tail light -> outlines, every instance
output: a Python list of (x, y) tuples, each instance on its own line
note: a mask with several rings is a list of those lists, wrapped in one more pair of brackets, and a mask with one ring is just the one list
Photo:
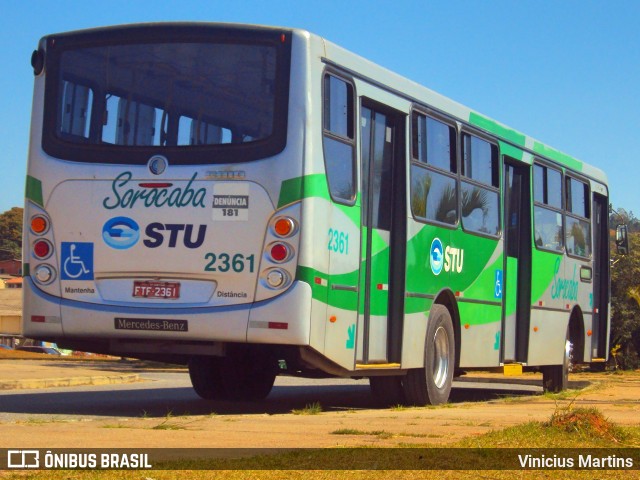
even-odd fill
[(278, 237), (283, 238), (289, 237), (296, 233), (297, 225), (294, 220), (289, 217), (278, 217), (273, 224), (273, 228), (274, 232)]
[(31, 264), (32, 279), (37, 283), (41, 285), (50, 285), (57, 277), (56, 267), (50, 263), (55, 264), (55, 260), (48, 263), (39, 263), (42, 261), (55, 257), (54, 245), (51, 233), (51, 223), (47, 215), (39, 212), (32, 215), (29, 221), (29, 231), (31, 238), (31, 252), (32, 260)]
[(270, 220), (267, 231), (261, 263), (258, 287), (256, 294), (256, 301), (271, 298), (291, 286), (296, 273), (300, 230), (298, 220), (300, 216), (300, 204), (294, 204), (282, 210)]
[(49, 222), (44, 216), (40, 215), (35, 215), (31, 220), (30, 229), (31, 227), (31, 232), (37, 235), (43, 235), (48, 231), (49, 227)]
[(36, 258), (41, 259), (45, 259), (52, 255), (53, 248), (49, 241), (44, 239), (38, 239), (33, 245), (33, 253)]
[(271, 260), (277, 263), (282, 263), (289, 259), (291, 255), (292, 249), (287, 243), (279, 242), (272, 245), (269, 250), (270, 260)]

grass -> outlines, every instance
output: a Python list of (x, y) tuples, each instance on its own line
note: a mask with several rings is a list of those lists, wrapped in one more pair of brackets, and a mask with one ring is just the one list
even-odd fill
[[(522, 471), (517, 465), (511, 470), (482, 470), (482, 463), (494, 456), (524, 449), (543, 448), (571, 448), (580, 450), (601, 449), (599, 455), (619, 454), (620, 450), (605, 450), (625, 448), (634, 449), (635, 466), (640, 464), (640, 427), (621, 427), (610, 422), (599, 410), (592, 408), (574, 408), (575, 391), (569, 403), (556, 396), (549, 396), (557, 402), (555, 412), (544, 421), (531, 422), (466, 438), (453, 444), (445, 441), (440, 444), (419, 443), (423, 435), (416, 435), (415, 443), (401, 443), (398, 448), (356, 448), (300, 449), (292, 451), (239, 459), (182, 460), (164, 465), (175, 470), (127, 471), (68, 471), (0, 472), (0, 479), (21, 480), (25, 479), (80, 480), (111, 480), (132, 479), (175, 480), (186, 478), (197, 480), (214, 479), (232, 480), (249, 478), (259, 480), (301, 479), (310, 480), (348, 479), (352, 480), (391, 479), (395, 480), (489, 478), (498, 480), (523, 479), (575, 479), (610, 478), (626, 480), (636, 477), (637, 471), (578, 471), (574, 470)], [(425, 469), (421, 459), (415, 455), (419, 452), (433, 451), (433, 447), (441, 447), (445, 453), (432, 470)], [(330, 433), (336, 435), (392, 435), (384, 430), (370, 430), (345, 428)], [(318, 401), (293, 412), (301, 415), (322, 413), (322, 407)], [(157, 425), (180, 423), (170, 413)], [(463, 471), (449, 470), (453, 465), (466, 468), (469, 463), (474, 464)], [(427, 435), (423, 438), (446, 438), (446, 430), (443, 435)], [(143, 415), (152, 425), (159, 421)], [(396, 433), (392, 436), (414, 436), (409, 433)], [(402, 461), (402, 465), (393, 466), (394, 459)], [(378, 470), (392, 465), (396, 470)], [(400, 470), (400, 468), (413, 468), (416, 470)], [(632, 379), (639, 379), (637, 372)], [(461, 463), (467, 457), (468, 463)], [(446, 455), (448, 449), (452, 455)]]
[(26, 425), (41, 425), (55, 423), (71, 423), (71, 420), (68, 420), (55, 417), (30, 417), (25, 420), (19, 420), (15, 423)]
[(153, 430), (187, 430), (189, 425), (199, 421), (199, 419), (188, 421), (185, 420), (187, 415), (179, 417), (175, 417), (170, 410), (166, 415), (162, 422), (150, 428)]
[[(239, 459), (224, 458), (201, 460), (183, 460), (156, 466), (175, 469), (124, 472), (120, 471), (73, 471), (49, 471), (29, 472), (28, 478), (60, 480), (72, 479), (87, 480), (99, 479), (109, 480), (132, 479), (177, 480), (185, 477), (196, 480), (213, 479), (235, 480), (247, 478), (263, 480), (297, 479), (314, 480), (344, 479), (355, 480), (377, 479), (412, 480), (435, 478), (449, 479), (488, 478), (499, 480), (522, 479), (571, 479), (612, 478), (625, 480), (632, 477), (634, 472), (619, 470), (600, 471), (574, 470), (523, 471), (518, 465), (517, 453), (523, 449), (544, 448), (578, 448), (582, 451), (591, 453), (590, 449), (635, 448), (632, 454), (636, 465), (639, 460), (640, 427), (622, 428), (608, 421), (599, 410), (592, 408), (575, 408), (571, 404), (556, 410), (547, 421), (528, 423), (464, 439), (454, 444), (435, 445), (443, 448), (436, 450), (417, 444), (405, 444), (406, 448), (363, 448), (303, 449)], [(331, 433), (356, 435), (389, 434), (383, 431), (364, 431), (352, 429), (341, 429)], [(26, 478), (23, 472), (3, 472), (2, 479), (18, 480)], [(619, 450), (599, 450), (597, 456), (619, 454)], [(512, 470), (487, 470), (496, 466), (507, 467)], [(449, 470), (454, 465), (468, 470)]]
[(295, 415), (316, 415), (322, 413), (322, 405), (318, 402), (314, 402), (313, 404), (308, 404), (302, 409), (294, 409), (290, 412)]
[(343, 429), (336, 430), (330, 433), (332, 434), (339, 435), (361, 435), (376, 436), (382, 439), (392, 438), (394, 436), (392, 433), (382, 430), (368, 431), (364, 431), (356, 429), (345, 428)]

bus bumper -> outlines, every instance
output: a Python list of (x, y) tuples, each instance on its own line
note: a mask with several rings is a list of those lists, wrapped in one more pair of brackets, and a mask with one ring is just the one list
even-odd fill
[(232, 306), (216, 307), (154, 308), (93, 304), (57, 298), (41, 292), (27, 276), (25, 280), (24, 331), (25, 337), (54, 340), (80, 338), (109, 339), (147, 339), (171, 341), (198, 341), (295, 345), (304, 346), (309, 344), (311, 301), (311, 288), (308, 284), (297, 281), (282, 295), (262, 302)]

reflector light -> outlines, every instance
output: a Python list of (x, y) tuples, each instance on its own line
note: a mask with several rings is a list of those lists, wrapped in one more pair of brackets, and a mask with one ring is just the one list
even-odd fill
[(269, 272), (266, 277), (267, 282), (271, 288), (276, 288), (281, 287), (285, 282), (285, 276), (283, 272), (279, 270), (275, 269)]
[(288, 328), (288, 323), (280, 322), (268, 322), (268, 328), (271, 329), (280, 329), (287, 330)]
[(34, 244), (33, 248), (33, 252), (35, 256), (42, 259), (48, 257), (51, 252), (51, 245), (47, 241), (43, 240), (39, 240)]
[(285, 244), (281, 243), (277, 243), (272, 246), (270, 251), (270, 255), (273, 260), (277, 262), (282, 262), (287, 258), (289, 254), (289, 250)]
[(45, 284), (49, 283), (53, 279), (54, 275), (52, 268), (47, 265), (41, 265), (36, 268), (35, 273), (35, 277), (40, 283)]
[(43, 316), (32, 315), (31, 317), (31, 321), (37, 323), (45, 323), (45, 317)]
[(31, 219), (31, 229), (33, 233), (37, 234), (41, 234), (45, 232), (48, 228), (48, 224), (46, 219), (44, 217), (40, 216), (36, 216)]
[(277, 220), (274, 225), (274, 230), (277, 235), (281, 237), (285, 237), (290, 235), (293, 233), (295, 225), (293, 221), (289, 218), (284, 217)]

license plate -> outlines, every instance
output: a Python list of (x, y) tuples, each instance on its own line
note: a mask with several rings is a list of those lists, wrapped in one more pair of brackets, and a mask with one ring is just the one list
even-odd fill
[(163, 299), (178, 299), (180, 295), (180, 282), (148, 281), (134, 281), (133, 290), (133, 297), (136, 298)]

